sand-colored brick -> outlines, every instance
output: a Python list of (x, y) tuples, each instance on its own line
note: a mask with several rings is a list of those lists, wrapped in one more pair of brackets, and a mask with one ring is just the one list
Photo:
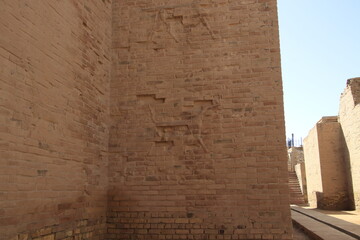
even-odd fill
[(276, 0), (225, 1), (221, 0), (206, 1), (184, 0), (131, 1), (127, 0), (29, 1), (2, 1), (0, 9), (0, 155), (0, 239), (85, 239), (89, 240), (122, 239), (291, 239), (291, 224), (288, 193), (283, 105)]
[(348, 79), (346, 88), (342, 94), (340, 101), (339, 120), (341, 124), (342, 131), (344, 139), (344, 153), (346, 161), (346, 169), (347, 171), (349, 192), (353, 201), (353, 204), (356, 209), (360, 209), (360, 139), (360, 78)]
[(308, 199), (310, 206), (322, 209), (337, 210), (341, 210), (349, 208), (349, 198), (347, 186), (346, 172), (341, 129), (340, 123), (338, 121), (338, 117), (323, 117), (309, 133), (309, 134), (304, 140), (304, 149), (307, 185)]
[[(159, 1), (154, 2), (135, 2), (113, 1), (113, 72), (111, 80), (111, 121), (109, 157), (110, 195), (109, 210), (114, 213), (108, 222), (123, 221), (129, 223), (137, 219), (153, 223), (151, 231), (158, 234), (155, 239), (167, 238), (180, 239), (253, 239), (262, 238), (287, 239), (292, 230), (289, 224), (286, 158), (284, 135), (276, 1), (240, 1), (236, 2), (216, 1), (201, 4), (196, 1)], [(162, 218), (147, 217), (147, 212), (167, 215), (163, 222), (175, 219), (174, 224), (169, 226), (172, 233), (158, 233)], [(269, 232), (273, 227), (265, 224), (269, 222), (277, 223), (277, 232)], [(110, 239), (125, 238), (124, 234), (111, 234)], [(124, 219), (120, 217), (124, 211), (130, 213), (131, 217)], [(148, 190), (155, 192), (154, 196), (149, 195)], [(199, 231), (190, 231), (199, 225)], [(144, 191), (140, 189), (144, 186), (149, 187)], [(241, 225), (241, 232), (237, 231)]]
[[(6, 240), (20, 233), (19, 239), (37, 238), (42, 239), (59, 239), (55, 233), (74, 229), (78, 220), (89, 219), (88, 226), (104, 227), (106, 213), (107, 185), (107, 164), (109, 104), (109, 92), (111, 32), (111, 3), (107, 1), (1, 1), (0, 6), (0, 182), (0, 208), (3, 212), (0, 216), (0, 239)], [(93, 234), (101, 237), (104, 233)], [(78, 236), (84, 233), (72, 234)]]

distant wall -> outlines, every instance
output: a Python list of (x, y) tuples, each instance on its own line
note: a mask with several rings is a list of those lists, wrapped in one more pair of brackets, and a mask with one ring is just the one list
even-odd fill
[(337, 120), (337, 117), (323, 117), (321, 121), (317, 125), (320, 156), (322, 177), (323, 191), (322, 199), (321, 199), (319, 208), (328, 209), (340, 210), (348, 208), (348, 198), (346, 177), (346, 173), (344, 164), (343, 147), (343, 143), (341, 137), (341, 131), (340, 124)]
[(289, 148), (288, 149), (288, 170), (291, 171), (295, 171), (295, 165), (299, 163), (303, 163), (304, 162), (304, 158), (303, 147), (291, 147)]
[(303, 145), (304, 143), (304, 155), (306, 175), (307, 185), (307, 191), (309, 205), (313, 207), (317, 207), (317, 192), (323, 192), (320, 158), (318, 140), (317, 125), (311, 129), (308, 135), (304, 140)]
[(345, 149), (346, 163), (348, 175), (349, 188), (353, 196), (354, 204), (356, 209), (360, 209), (360, 78), (353, 79), (349, 79), (347, 86), (341, 97), (340, 102), (339, 121), (340, 121), (345, 143), (346, 144)]
[(303, 162), (299, 163), (294, 166), (295, 172), (297, 176), (301, 190), (302, 193), (304, 197), (305, 202), (309, 202), (308, 201), (307, 193), (308, 195), (307, 189), (306, 172), (305, 168), (305, 164), (306, 163)]
[(305, 154), (305, 160), (307, 176), (309, 201), (310, 205), (316, 207), (323, 209), (341, 210), (348, 208), (349, 204), (347, 185), (346, 172), (344, 164), (343, 149), (343, 144), (341, 136), (341, 131), (340, 124), (337, 120), (337, 117), (323, 117), (316, 125), (315, 127), (306, 139), (306, 145), (304, 142)]
[(111, 30), (110, 18), (111, 8), (109, 1), (32, 1), (12, 0), (0, 2), (0, 144), (0, 240), (17, 239), (16, 235), (22, 233), (20, 239), (62, 239), (67, 236), (79, 239), (99, 239), (103, 236), (105, 229), (107, 182), (107, 160), (109, 87)]

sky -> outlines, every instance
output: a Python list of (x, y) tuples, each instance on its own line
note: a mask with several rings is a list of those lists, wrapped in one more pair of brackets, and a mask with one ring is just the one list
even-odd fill
[(338, 116), (339, 102), (341, 94), (345, 88), (347, 79), (356, 77), (360, 77), (360, 0), (278, 0), (278, 9), (280, 32), (280, 40), (282, 72), (284, 91), (286, 134), (288, 138), (293, 133), (299, 143), (301, 138), (305, 138), (310, 130), (322, 116)]

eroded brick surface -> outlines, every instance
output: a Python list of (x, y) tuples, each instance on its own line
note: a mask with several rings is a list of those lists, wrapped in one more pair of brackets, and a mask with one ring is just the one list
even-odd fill
[(108, 239), (211, 239), (290, 239), (291, 231), (288, 201), (286, 154), (284, 143), (284, 131), (277, 22), (275, 1), (159, 1), (113, 1), (113, 70), (111, 87), (110, 174)]
[(1, 102), (0, 137), (1, 141), (0, 182), (0, 231), (3, 239), (39, 239), (44, 240), (79, 239), (291, 239), (291, 226), (288, 193), (286, 158), (276, 0), (223, 1), (164, 0), (150, 1), (127, 0), (33, 1), (2, 1), (0, 9), (0, 60)]
[(103, 240), (106, 233), (106, 223), (105, 218), (98, 220), (89, 220), (85, 219), (72, 222), (62, 223), (58, 225), (47, 226), (39, 229), (33, 230), (29, 230), (25, 233), (17, 234), (9, 240), (65, 240), (82, 239)]
[[(107, 150), (108, 132), (107, 128), (109, 97), (110, 53), (111, 33), (110, 29), (111, 5), (109, 1), (32, 1), (13, 0), (0, 2), (0, 162), (0, 239), (7, 240), (21, 233), (19, 239), (23, 240), (48, 226), (60, 226), (61, 231), (72, 231), (76, 229), (76, 221), (83, 219), (99, 224), (90, 224), (93, 228), (105, 224), (107, 183)], [(34, 236), (33, 239), (59, 239), (53, 227), (50, 232)], [(90, 231), (86, 231), (88, 237), (80, 239), (99, 239)]]

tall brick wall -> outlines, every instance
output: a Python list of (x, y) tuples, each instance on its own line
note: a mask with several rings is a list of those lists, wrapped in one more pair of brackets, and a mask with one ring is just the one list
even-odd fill
[(343, 146), (341, 135), (341, 129), (337, 117), (332, 117), (330, 118), (323, 118), (321, 123), (317, 124), (320, 156), (322, 177), (323, 191), (320, 208), (327, 209), (336, 209), (340, 210), (348, 208), (348, 201), (347, 184), (345, 167), (344, 163)]
[(304, 140), (303, 144), (304, 152), (305, 168), (307, 184), (307, 191), (308, 201), (309, 205), (313, 207), (317, 207), (317, 197), (316, 192), (323, 192), (322, 180), (321, 173), (321, 167), (319, 150), (318, 137), (317, 126), (314, 126), (309, 132), (308, 136)]
[(349, 79), (347, 87), (341, 97), (340, 102), (339, 118), (346, 146), (345, 150), (345, 154), (347, 162), (348, 171), (349, 179), (349, 188), (352, 192), (356, 209), (360, 209), (360, 142), (360, 98), (360, 78), (355, 78), (353, 79)]
[(73, 237), (77, 239), (102, 239), (105, 231), (106, 199), (108, 178), (107, 171), (108, 120), (111, 29), (111, 5), (109, 1), (88, 0), (74, 1), (46, 1), (0, 0), (0, 7), (0, 234), (0, 238), (5, 240), (18, 239), (63, 239)]
[(281, 77), (276, 6), (276, 0), (256, 1), (227, 1), (219, 0), (209, 1), (179, 0), (135, 1), (113, 0), (113, 69), (111, 83), (111, 114), (109, 170), (110, 189), (109, 194), (108, 239), (291, 239), (291, 225), (289, 207)]
[(124, 0), (34, 1), (0, 1), (0, 234), (0, 239), (24, 240), (99, 239), (291, 239), (291, 225), (289, 208), (281, 78), (276, 5), (276, 0), (251, 1), (230, 1), (217, 0), (205, 2), (185, 0), (131, 1)]
[(316, 125), (304, 142), (305, 156), (305, 160), (308, 194), (310, 206), (317, 207), (322, 209), (337, 210), (347, 209), (349, 206), (349, 199), (348, 194), (346, 173), (343, 150), (343, 144), (341, 134), (341, 128), (339, 123), (337, 117), (323, 117)]

